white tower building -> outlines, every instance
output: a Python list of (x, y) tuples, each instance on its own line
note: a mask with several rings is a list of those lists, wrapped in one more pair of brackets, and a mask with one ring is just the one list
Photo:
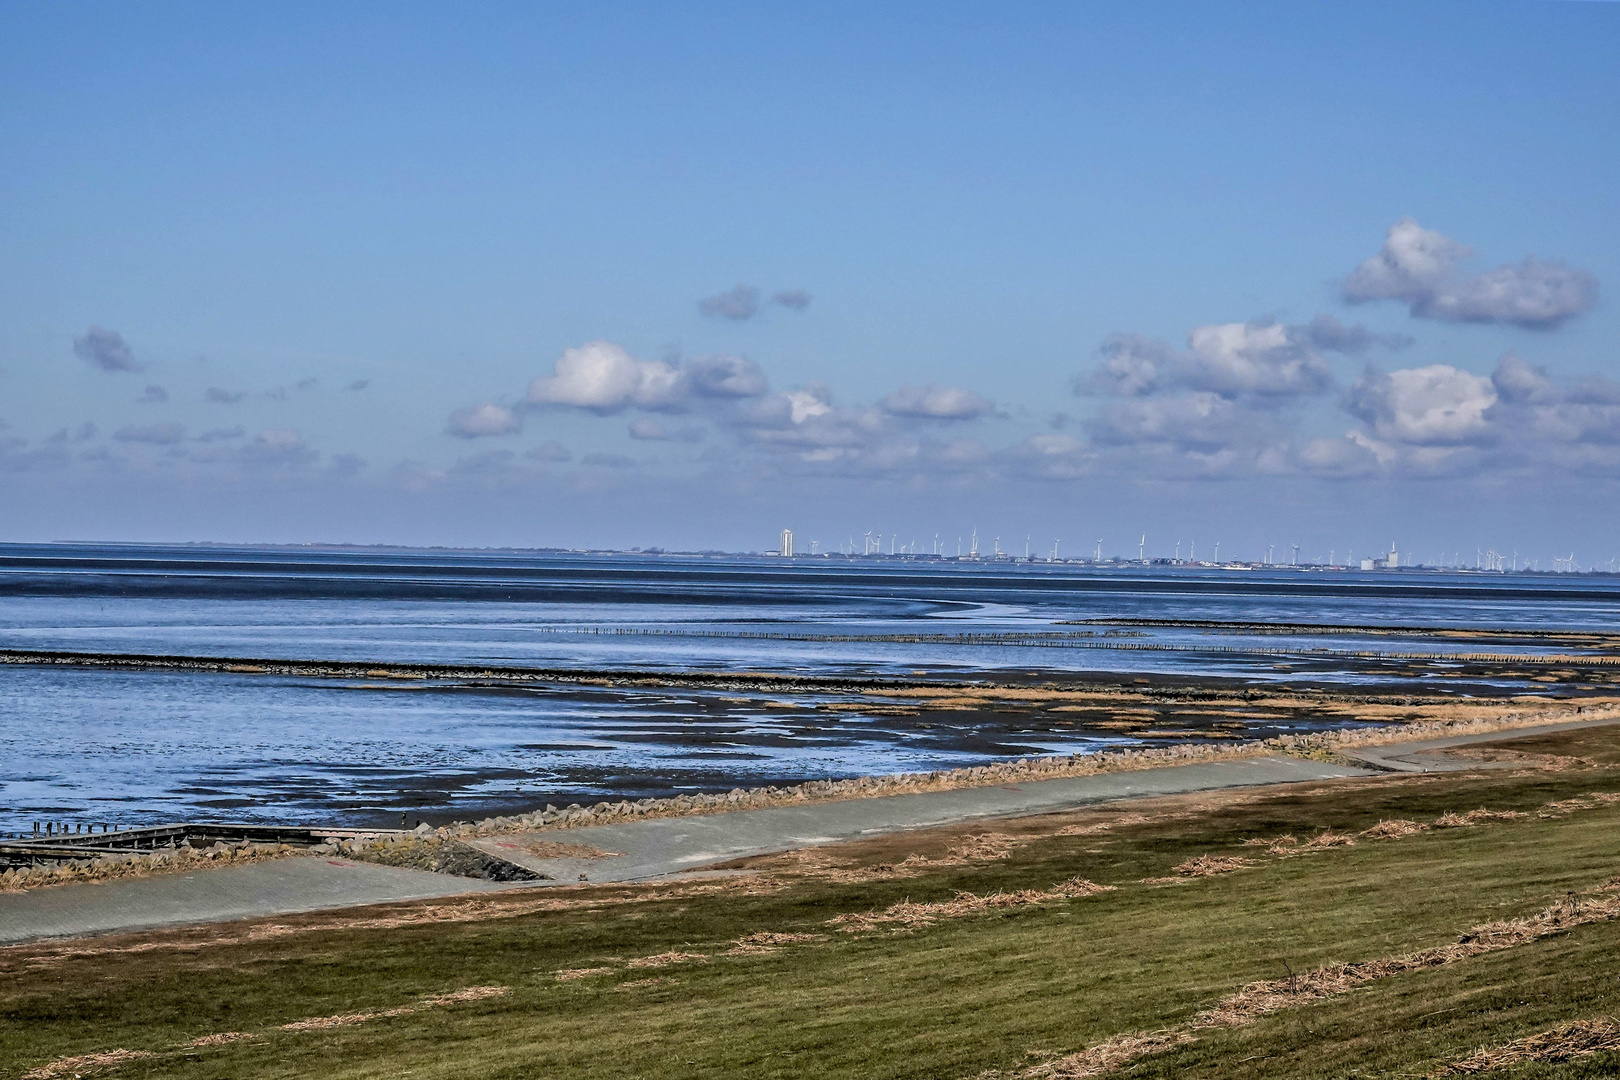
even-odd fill
[(792, 557), (794, 553), (793, 544), (793, 535), (791, 529), (782, 529), (779, 550), (782, 557)]

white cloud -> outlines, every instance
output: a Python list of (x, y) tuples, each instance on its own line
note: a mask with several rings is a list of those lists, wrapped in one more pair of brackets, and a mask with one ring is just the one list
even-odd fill
[(1538, 457), (1553, 461), (1576, 448), (1620, 447), (1620, 385), (1600, 376), (1588, 377), (1567, 388), (1560, 386), (1544, 372), (1510, 353), (1501, 357), (1491, 379), (1499, 400), (1490, 417), (1504, 443), (1521, 451), (1533, 449)]
[(170, 445), (180, 442), (184, 436), (184, 426), (174, 422), (163, 422), (146, 425), (135, 425), (127, 426), (116, 431), (112, 437), (118, 441), (147, 443), (159, 445)]
[(1071, 479), (1093, 474), (1098, 462), (1098, 455), (1087, 443), (1073, 436), (1061, 434), (1042, 434), (1028, 437), (1013, 452), (1012, 456), (1020, 472), (1048, 479)]
[(1207, 454), (1238, 445), (1251, 443), (1262, 428), (1252, 410), (1215, 393), (1200, 391), (1176, 396), (1130, 399), (1108, 403), (1096, 418), (1087, 425), (1095, 443), (1104, 445), (1129, 447), (1150, 444)]
[(525, 451), (524, 456), (529, 459), (546, 462), (566, 462), (572, 460), (572, 453), (556, 441), (549, 440), (539, 446)]
[(628, 434), (632, 439), (647, 441), (670, 441), (693, 442), (700, 441), (705, 433), (701, 427), (684, 427), (673, 430), (651, 417), (638, 417), (628, 424)]
[(638, 360), (617, 345), (604, 341), (594, 341), (566, 351), (555, 363), (553, 374), (532, 380), (526, 399), (527, 404), (571, 406), (605, 414), (617, 412), (631, 406), (656, 411), (678, 410), (684, 403), (686, 386), (682, 372), (668, 364)]
[(1190, 333), (1188, 355), (1191, 360), (1185, 376), (1189, 386), (1231, 397), (1246, 393), (1263, 396), (1295, 396), (1319, 393), (1332, 386), (1332, 367), (1319, 355), (1297, 341), (1288, 327), (1278, 323), (1254, 322), (1203, 326)]
[(856, 455), (877, 445), (885, 433), (884, 417), (880, 410), (838, 407), (832, 403), (830, 389), (823, 384), (813, 383), (748, 403), (735, 419), (744, 440), (764, 446), (791, 449), (804, 455), (819, 451), (814, 459), (825, 461)]
[(1348, 354), (1359, 354), (1376, 345), (1397, 350), (1414, 344), (1414, 339), (1407, 335), (1390, 333), (1373, 333), (1362, 324), (1346, 325), (1332, 315), (1322, 313), (1316, 315), (1304, 326), (1292, 328), (1301, 338), (1317, 348)]
[(772, 297), (773, 302), (781, 306), (797, 311), (804, 311), (811, 303), (812, 297), (808, 292), (802, 289), (787, 289), (776, 292)]
[(685, 369), (692, 392), (700, 396), (716, 398), (746, 398), (762, 396), (769, 389), (766, 377), (757, 364), (743, 356), (719, 355), (695, 358), (687, 362)]
[(85, 333), (75, 338), (73, 342), (73, 352), (80, 358), (107, 372), (138, 372), (143, 368), (134, 358), (128, 345), (118, 332), (92, 325)]
[(207, 443), (241, 438), (245, 436), (245, 429), (239, 425), (232, 428), (219, 428), (211, 429), (196, 437), (196, 441)]
[(1190, 332), (1186, 349), (1179, 352), (1163, 342), (1131, 334), (1114, 334), (1103, 343), (1101, 364), (1075, 381), (1076, 392), (1133, 397), (1187, 391), (1214, 393), (1227, 398), (1250, 397), (1260, 404), (1323, 393), (1333, 385), (1332, 366), (1312, 348), (1310, 328), (1293, 327), (1272, 321), (1204, 325)]
[[(1511, 352), (1501, 358), (1489, 378), (1441, 365), (1383, 373), (1371, 368), (1352, 388), (1345, 404), (1367, 427), (1348, 432), (1345, 439), (1363, 453), (1358, 467), (1393, 473), (1456, 474), (1484, 470), (1538, 475), (1571, 470), (1620, 477), (1620, 384), (1596, 376), (1565, 386)], [(1336, 459), (1321, 446), (1308, 445), (1300, 463), (1310, 471), (1346, 471), (1351, 452), (1340, 449)]]
[(740, 284), (731, 289), (706, 298), (699, 302), (699, 309), (704, 315), (740, 321), (750, 319), (758, 311), (760, 290), (756, 287)]
[(992, 403), (972, 391), (955, 387), (940, 387), (933, 384), (918, 386), (908, 384), (885, 396), (879, 406), (890, 415), (917, 418), (954, 420), (973, 419), (992, 411)]
[(314, 461), (319, 455), (307, 446), (299, 431), (295, 429), (267, 429), (258, 433), (252, 441), (237, 451), (237, 459), (245, 464), (251, 465), (287, 467), (308, 464)]
[(1473, 277), (1459, 277), (1456, 264), (1472, 254), (1472, 249), (1406, 217), (1391, 227), (1379, 253), (1362, 262), (1343, 282), (1343, 297), (1352, 304), (1392, 298), (1408, 304), (1412, 316), (1456, 322), (1508, 323), (1535, 328), (1552, 328), (1596, 305), (1597, 282), (1592, 273), (1528, 255), (1520, 264), (1507, 264)]
[(447, 424), (446, 433), (457, 437), (469, 439), (515, 433), (521, 430), (521, 421), (514, 411), (498, 404), (487, 402), (452, 412)]
[(1499, 399), (1491, 380), (1442, 364), (1399, 370), (1386, 374), (1370, 368), (1349, 391), (1348, 407), (1351, 413), (1371, 425), (1373, 435), (1382, 441), (1419, 446), (1454, 445), (1484, 441), (1492, 432), (1486, 413)]

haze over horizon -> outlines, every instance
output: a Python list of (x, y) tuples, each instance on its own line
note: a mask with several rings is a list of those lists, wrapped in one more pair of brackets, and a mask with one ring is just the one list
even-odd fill
[(0, 10), (0, 542), (60, 539), (768, 549), (783, 526), (828, 548), (872, 530), (947, 547), (976, 527), (982, 542), (1114, 554), (1169, 555), (1177, 542), (1247, 560), (1301, 543), (1301, 559), (1398, 547), (1422, 559), (1478, 547), (1601, 564), (1620, 553), (1612, 509), (1620, 492), (1620, 326), (1611, 297), (1620, 273), (1620, 124), (1614, 4), (904, 7), (765, 12), (745, 6), (288, 6), (262, 10), (93, 4)]

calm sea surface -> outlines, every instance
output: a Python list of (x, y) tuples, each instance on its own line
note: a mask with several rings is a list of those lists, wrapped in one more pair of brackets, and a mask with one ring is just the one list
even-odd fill
[[(1596, 576), (1322, 572), (886, 560), (189, 547), (0, 546), (0, 647), (118, 653), (495, 665), (578, 669), (767, 671), (842, 676), (1018, 677), (1105, 671), (1275, 680), (1307, 673), (1316, 682), (1387, 683), (1391, 666), (1350, 652), (1568, 651), (1533, 639), (1536, 632), (1620, 629), (1620, 581)], [(1110, 731), (1032, 729), (1014, 716), (921, 724), (913, 718), (813, 711), (763, 695), (541, 687), (516, 690), (262, 676), (0, 666), (0, 830), (23, 831), (39, 820), (146, 822), (198, 817), (361, 824), (476, 816), (512, 807), (963, 765), (1027, 753), (1069, 752), (1129, 741)], [(1139, 623), (1162, 619), (1402, 628), (1399, 633), (1267, 633)], [(1524, 633), (1511, 646), (1432, 632), (1457, 627)]]

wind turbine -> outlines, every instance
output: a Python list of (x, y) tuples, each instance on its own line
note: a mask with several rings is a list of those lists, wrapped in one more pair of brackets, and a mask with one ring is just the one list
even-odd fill
[(1102, 560), (1102, 540), (1100, 537), (1097, 541), (1096, 554), (1094, 561), (1100, 563)]
[(1214, 546), (1214, 561), (1218, 566), (1219, 562), (1219, 550), (1221, 542), (1217, 540)]
[(1145, 532), (1139, 542), (1139, 562), (1145, 562)]

